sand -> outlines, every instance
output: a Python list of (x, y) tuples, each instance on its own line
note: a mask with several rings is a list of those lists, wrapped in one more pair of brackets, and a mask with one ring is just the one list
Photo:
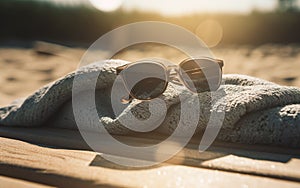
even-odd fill
[[(42, 86), (55, 80), (76, 69), (80, 65), (80, 60), (86, 49), (82, 48), (73, 48), (41, 42), (35, 42), (32, 48), (10, 47), (0, 46), (0, 106), (3, 106), (18, 98), (25, 97)], [(259, 46), (234, 46), (218, 47), (211, 49), (215, 56), (225, 60), (224, 74), (231, 73), (244, 74), (261, 78), (283, 85), (300, 86), (300, 77), (299, 73), (300, 63), (300, 46), (296, 45), (283, 45), (268, 44)], [(133, 61), (147, 57), (160, 57), (169, 59), (175, 62), (181, 62), (186, 56), (178, 51), (164, 46), (146, 46), (148, 47), (135, 46), (135, 47), (124, 50), (117, 54), (114, 58), (118, 58), (130, 61)]]

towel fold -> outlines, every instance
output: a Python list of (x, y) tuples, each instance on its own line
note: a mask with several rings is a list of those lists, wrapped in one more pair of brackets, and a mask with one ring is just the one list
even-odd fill
[[(115, 68), (128, 62), (120, 60), (108, 60), (104, 62), (98, 62), (82, 67), (60, 79), (43, 87), (25, 99), (16, 101), (8, 106), (0, 108), (0, 126), (21, 126), (25, 127), (42, 126), (54, 126), (62, 128), (77, 129), (77, 125), (73, 114), (72, 94), (76, 96), (76, 100), (83, 102), (90, 92), (89, 88), (92, 78), (97, 77), (95, 100), (95, 108), (86, 106), (85, 113), (76, 119), (85, 122), (82, 128), (88, 130), (96, 130), (98, 125), (89, 120), (93, 110), (97, 111), (99, 120), (110, 134), (131, 134), (130, 125), (136, 123), (137, 118), (144, 128), (150, 122), (159, 122), (159, 126), (153, 127), (155, 131), (166, 134), (172, 134), (178, 125), (182, 110), (181, 102), (192, 106), (197, 99), (200, 104), (200, 111), (188, 111), (194, 108), (185, 108), (184, 114), (199, 115), (196, 131), (200, 135), (205, 130), (212, 113), (223, 113), (222, 127), (217, 137), (218, 140), (251, 144), (268, 144), (295, 147), (300, 147), (300, 89), (295, 87), (281, 86), (271, 82), (243, 75), (224, 75), (222, 84), (218, 91), (195, 94), (188, 91), (185, 87), (170, 83), (162, 96), (152, 101), (140, 101), (134, 100), (131, 104), (123, 105), (116, 111), (112, 107), (112, 103), (119, 103), (111, 95), (112, 87), (117, 78)], [(184, 119), (182, 134), (188, 131), (194, 117)], [(155, 121), (147, 121), (152, 115)], [(74, 85), (74, 77), (78, 83)], [(128, 127), (123, 126), (124, 121)], [(79, 87), (74, 90), (74, 86)], [(166, 109), (166, 111), (157, 109)]]

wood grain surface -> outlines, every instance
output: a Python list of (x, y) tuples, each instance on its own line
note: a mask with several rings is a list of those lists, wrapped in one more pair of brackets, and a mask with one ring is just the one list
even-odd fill
[[(0, 127), (0, 152), (0, 186), (1, 188), (5, 185), (15, 185), (11, 187), (24, 187), (32, 185), (31, 187), (43, 187), (47, 186), (60, 187), (177, 187), (272, 187), (300, 187), (300, 163), (299, 152), (295, 149), (291, 149), (263, 146), (243, 145), (227, 143), (216, 143), (205, 152), (199, 153), (196, 139), (192, 141), (180, 152), (162, 164), (147, 168), (132, 168), (120, 166), (108, 161), (102, 157), (104, 153), (98, 153), (90, 150), (81, 138), (78, 132), (69, 130), (45, 128), (20, 128)], [(155, 137), (145, 136), (141, 137), (117, 136), (118, 139), (129, 144), (142, 145), (153, 144), (157, 142)], [(158, 151), (157, 156), (164, 152)], [(116, 157), (123, 158), (127, 156), (115, 156)]]

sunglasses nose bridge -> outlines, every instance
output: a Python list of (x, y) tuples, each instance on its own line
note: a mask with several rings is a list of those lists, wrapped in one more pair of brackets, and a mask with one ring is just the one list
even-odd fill
[(170, 82), (178, 85), (182, 85), (180, 79), (179, 80), (179, 75), (178, 66), (177, 65), (174, 65), (167, 67), (167, 76), (168, 82)]

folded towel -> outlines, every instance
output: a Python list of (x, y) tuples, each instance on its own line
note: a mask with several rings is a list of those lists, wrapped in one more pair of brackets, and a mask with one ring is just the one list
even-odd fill
[[(165, 117), (162, 123), (155, 131), (162, 133), (171, 134), (177, 127), (180, 117), (180, 104), (184, 97), (185, 103), (193, 105), (194, 100), (199, 99), (201, 106), (200, 110), (191, 114), (199, 113), (199, 121), (197, 127), (196, 132), (200, 133), (204, 131), (209, 120), (210, 114), (217, 112), (224, 112), (223, 125), (217, 137), (218, 140), (225, 141), (255, 144), (265, 144), (280, 145), (292, 147), (300, 147), (300, 88), (283, 86), (256, 78), (243, 75), (224, 75), (222, 84), (219, 90), (215, 92), (221, 95), (214, 100), (211, 99), (211, 93), (207, 92), (196, 94), (190, 93), (186, 88), (170, 83), (164, 94), (158, 98), (164, 100), (167, 111), (166, 115), (162, 110), (150, 110), (149, 105), (149, 101), (139, 101), (135, 100), (130, 104), (125, 105), (119, 112), (114, 112), (111, 106), (111, 91), (113, 84), (116, 79), (116, 73), (115, 68), (128, 62), (120, 60), (106, 60), (108, 61), (95, 63), (80, 68), (75, 72), (71, 73), (60, 79), (43, 87), (25, 99), (17, 101), (8, 106), (0, 108), (0, 125), (5, 126), (21, 126), (25, 127), (42, 126), (53, 126), (64, 128), (76, 129), (77, 127), (74, 117), (72, 107), (72, 93), (74, 77), (78, 78), (80, 88), (77, 88), (75, 94), (79, 98), (88, 95), (87, 87), (90, 83), (91, 78), (97, 75), (96, 93), (95, 98), (96, 108), (101, 124), (112, 134), (131, 134), (131, 130), (123, 126), (121, 122), (125, 122), (130, 125), (130, 122), (136, 122), (136, 119), (132, 119), (132, 113), (137, 119), (144, 120), (148, 119), (151, 113), (156, 117)], [(97, 129), (97, 125), (90, 121), (87, 113), (78, 118), (85, 122), (83, 129), (90, 130)], [(187, 119), (184, 124), (183, 133), (189, 130), (189, 125), (191, 122)], [(154, 109), (162, 106), (160, 100), (154, 103)], [(90, 108), (91, 111), (96, 109)]]

